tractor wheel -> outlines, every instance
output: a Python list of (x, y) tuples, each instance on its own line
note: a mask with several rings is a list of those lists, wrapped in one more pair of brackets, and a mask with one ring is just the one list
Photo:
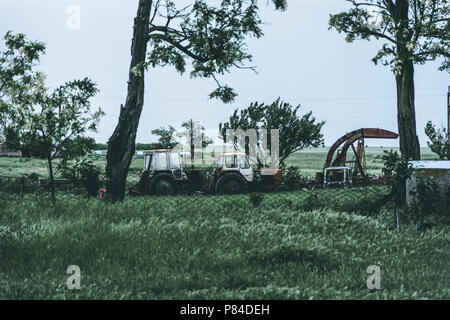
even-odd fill
[(216, 194), (234, 194), (245, 193), (247, 190), (247, 183), (243, 177), (238, 174), (234, 173), (227, 173), (219, 178), (216, 183), (215, 190)]
[(176, 189), (176, 184), (174, 180), (170, 174), (165, 173), (161, 173), (155, 177), (151, 183), (151, 185), (150, 189), (152, 194), (160, 196), (173, 195), (175, 195), (177, 190)]

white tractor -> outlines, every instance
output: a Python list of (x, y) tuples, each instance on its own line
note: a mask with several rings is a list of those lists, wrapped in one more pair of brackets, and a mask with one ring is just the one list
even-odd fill
[(144, 152), (144, 169), (141, 174), (141, 178), (138, 184), (130, 190), (133, 194), (173, 195), (183, 191), (190, 193), (194, 191), (199, 191), (216, 194), (234, 194), (243, 193), (249, 191), (288, 191), (287, 185), (283, 184), (282, 170), (278, 169), (262, 169), (254, 170), (250, 164), (247, 155), (243, 153), (224, 153), (219, 155), (216, 167), (211, 175), (207, 169), (193, 169), (187, 170), (182, 167), (181, 153), (163, 149)]

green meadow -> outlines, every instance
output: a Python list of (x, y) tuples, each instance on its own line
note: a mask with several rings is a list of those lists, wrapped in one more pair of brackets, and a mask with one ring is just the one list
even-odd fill
[[(47, 194), (16, 196), (6, 190), (0, 195), (0, 299), (450, 299), (449, 265), (450, 257), (450, 226), (438, 225), (418, 231), (402, 217), (399, 232), (393, 226), (393, 210), (388, 206), (373, 211), (360, 209), (364, 204), (339, 195), (340, 190), (317, 190), (317, 197), (313, 199), (304, 191), (276, 194), (265, 194), (261, 204), (251, 203), (249, 195), (196, 197), (192, 196), (164, 197), (127, 197), (123, 204), (113, 205), (100, 200), (59, 190), (56, 205), (52, 205)], [(45, 162), (38, 160), (24, 161), (12, 159), (0, 159), (1, 173), (10, 175), (37, 172), (45, 173)], [(311, 175), (322, 166), (326, 154), (325, 150), (304, 150), (288, 159)], [(81, 271), (81, 290), (68, 290), (66, 283), (69, 276), (66, 272), (68, 265), (78, 265)], [(381, 289), (367, 289), (367, 267), (378, 264), (381, 271)], [(380, 169), (380, 160), (367, 156), (367, 163), (373, 171)], [(142, 160), (134, 160), (131, 175), (137, 175), (142, 166)], [(381, 150), (375, 149), (369, 151), (378, 154)]]

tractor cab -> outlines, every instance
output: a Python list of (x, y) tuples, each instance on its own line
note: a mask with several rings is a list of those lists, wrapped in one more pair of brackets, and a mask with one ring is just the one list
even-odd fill
[(187, 176), (182, 167), (180, 152), (173, 152), (167, 149), (160, 149), (158, 150), (152, 150), (144, 152), (144, 170), (142, 171), (140, 181), (133, 189), (133, 193), (140, 194), (171, 195), (176, 194), (177, 192), (187, 180)]
[(170, 150), (164, 149), (158, 150), (152, 150), (144, 152), (144, 171), (155, 172), (168, 171), (172, 172), (176, 180), (182, 179), (182, 171), (181, 158), (179, 152), (170, 152)]
[(323, 184), (324, 188), (340, 186), (348, 186), (352, 185), (352, 171), (350, 168), (346, 167), (329, 167), (324, 169), (323, 178), (324, 176)]
[(253, 181), (254, 172), (249, 162), (248, 156), (244, 153), (225, 153), (219, 155), (217, 162), (217, 166), (216, 171), (218, 173), (224, 173), (228, 171), (233, 171), (238, 172), (244, 177), (247, 182)]

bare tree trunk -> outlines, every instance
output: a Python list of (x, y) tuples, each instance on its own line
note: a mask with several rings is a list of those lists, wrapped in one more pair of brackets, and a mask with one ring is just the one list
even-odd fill
[(145, 61), (147, 52), (148, 36), (148, 32), (152, 0), (140, 0), (137, 15), (134, 22), (134, 31), (131, 50), (131, 60), (128, 85), (128, 90), (125, 107), (121, 106), (119, 121), (113, 134), (109, 140), (108, 144), (107, 159), (107, 193), (110, 194), (113, 202), (121, 202), (124, 200), (126, 180), (130, 164), (135, 151), (135, 140), (140, 117), (144, 101), (144, 73), (135, 73), (133, 69), (136, 65)]
[(414, 65), (411, 59), (411, 54), (406, 47), (407, 39), (405, 35), (407, 25), (406, 23), (409, 19), (409, 1), (405, 0), (398, 0), (395, 5), (395, 12), (392, 13), (394, 17), (395, 23), (399, 24), (399, 28), (396, 33), (397, 47), (397, 54), (402, 60), (396, 75), (397, 93), (397, 117), (400, 142), (400, 150), (402, 155), (407, 159), (420, 160), (420, 149), (419, 142), (416, 130), (415, 107), (414, 69)]
[(419, 142), (416, 130), (415, 104), (414, 83), (414, 67), (412, 61), (406, 61), (401, 68), (400, 74), (396, 76), (397, 90), (397, 100), (398, 126), (400, 141), (400, 148), (401, 154), (407, 158), (410, 158), (414, 160), (420, 160), (420, 149)]

